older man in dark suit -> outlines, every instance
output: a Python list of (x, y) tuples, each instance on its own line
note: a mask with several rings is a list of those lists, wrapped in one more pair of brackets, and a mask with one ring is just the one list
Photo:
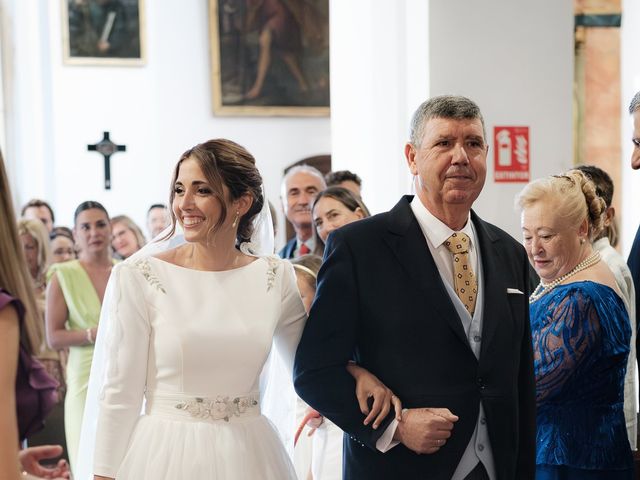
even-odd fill
[[(345, 430), (345, 479), (516, 480), (533, 479), (535, 464), (535, 399), (528, 303), (529, 290), (528, 261), (523, 247), (505, 232), (483, 221), (470, 209), (485, 183), (487, 147), (483, 116), (475, 103), (465, 97), (445, 96), (427, 100), (413, 115), (411, 138), (404, 149), (409, 168), (414, 176), (417, 196), (405, 196), (391, 211), (349, 225), (332, 233), (328, 239), (315, 302), (296, 355), (295, 384), (300, 397)], [(352, 359), (379, 377), (404, 403), (401, 422), (388, 417), (377, 430), (363, 424), (363, 416), (354, 394), (354, 381), (344, 367)]]
[(310, 165), (297, 165), (288, 170), (282, 180), (281, 197), (285, 215), (294, 228), (295, 236), (289, 240), (279, 252), (280, 258), (291, 259), (306, 254), (316, 252), (316, 241), (313, 232), (313, 222), (311, 208), (314, 200), (318, 193), (326, 187), (324, 177), (320, 171)]

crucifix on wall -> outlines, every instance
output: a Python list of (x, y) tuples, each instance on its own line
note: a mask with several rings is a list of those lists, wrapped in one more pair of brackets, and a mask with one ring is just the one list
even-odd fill
[(103, 139), (98, 143), (91, 145), (92, 144), (87, 145), (87, 151), (96, 151), (103, 155), (104, 159), (105, 189), (109, 191), (111, 187), (110, 170), (110, 159), (111, 155), (119, 151), (126, 151), (126, 145), (118, 145), (111, 140), (109, 132), (103, 132)]

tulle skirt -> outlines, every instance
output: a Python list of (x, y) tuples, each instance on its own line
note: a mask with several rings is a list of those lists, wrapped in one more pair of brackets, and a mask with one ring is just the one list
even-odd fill
[(313, 437), (313, 448), (312, 471), (314, 480), (342, 480), (343, 442), (343, 432), (339, 427), (329, 420), (325, 418), (323, 424), (318, 428)]
[(271, 423), (262, 415), (240, 418), (234, 418), (229, 421), (186, 421), (154, 415), (146, 415), (141, 417), (135, 429), (126, 455), (117, 473), (117, 480), (139, 480), (146, 479), (163, 480), (239, 480), (248, 479), (281, 480), (296, 480), (295, 471), (278, 435)]

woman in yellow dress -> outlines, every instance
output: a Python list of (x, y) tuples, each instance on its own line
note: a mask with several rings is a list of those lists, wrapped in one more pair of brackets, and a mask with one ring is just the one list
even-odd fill
[(75, 465), (88, 382), (102, 301), (113, 263), (111, 256), (111, 226), (107, 211), (99, 202), (87, 201), (77, 207), (74, 217), (74, 237), (80, 249), (79, 259), (53, 265), (49, 273), (51, 277), (47, 290), (46, 328), (48, 344), (54, 349), (69, 348), (69, 357), (67, 367), (67, 391), (65, 399), (65, 426), (67, 445), (72, 471)]

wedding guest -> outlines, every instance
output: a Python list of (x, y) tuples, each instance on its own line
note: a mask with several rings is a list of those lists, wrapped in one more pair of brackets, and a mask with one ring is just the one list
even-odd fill
[(53, 265), (50, 270), (51, 277), (47, 289), (46, 327), (48, 344), (54, 350), (69, 348), (69, 356), (66, 370), (67, 390), (65, 401), (65, 427), (68, 453), (73, 472), (77, 459), (76, 454), (78, 445), (87, 387), (93, 354), (93, 347), (96, 337), (102, 300), (114, 261), (111, 256), (111, 227), (107, 211), (100, 203), (93, 201), (85, 201), (77, 207), (74, 216), (74, 237), (80, 249), (79, 259)]
[(328, 173), (325, 177), (327, 187), (337, 186), (345, 188), (350, 191), (358, 197), (361, 197), (362, 180), (358, 175), (348, 170), (341, 170), (339, 171), (333, 171)]
[(132, 219), (125, 215), (111, 217), (112, 239), (112, 245), (116, 256), (120, 259), (126, 259), (145, 245), (146, 241), (140, 228)]
[[(637, 91), (631, 101), (628, 110), (633, 122), (633, 128), (631, 140), (632, 144), (631, 162), (630, 162), (632, 170), (640, 170), (640, 91)], [(636, 307), (640, 304), (640, 225), (636, 233), (627, 261), (634, 282)], [(640, 350), (640, 335), (636, 335), (636, 355)], [(636, 308), (636, 320), (636, 325), (640, 325), (640, 308)], [(640, 367), (640, 356), (637, 360)]]
[(637, 384), (636, 341), (636, 316), (635, 289), (632, 276), (624, 258), (615, 248), (617, 241), (617, 234), (615, 209), (612, 205), (614, 190), (613, 181), (605, 171), (595, 166), (587, 166), (583, 165), (575, 167), (593, 181), (596, 188), (596, 194), (605, 201), (605, 208), (602, 232), (594, 237), (593, 246), (594, 250), (600, 252), (601, 257), (613, 273), (628, 313), (631, 330), (630, 352), (627, 363), (624, 388), (624, 409), (628, 438), (632, 450), (637, 450), (637, 402), (636, 398)]
[(21, 212), (21, 217), (25, 219), (36, 219), (41, 221), (45, 226), (49, 233), (52, 231), (55, 220), (55, 216), (52, 208), (48, 203), (43, 200), (37, 199), (32, 199), (23, 206)]
[(294, 228), (295, 234), (279, 252), (281, 258), (291, 259), (301, 255), (314, 252), (316, 248), (313, 232), (313, 224), (311, 212), (311, 206), (316, 195), (326, 187), (323, 175), (319, 170), (308, 165), (297, 165), (287, 171), (282, 181), (281, 198), (284, 208), (285, 215)]
[(150, 206), (147, 212), (147, 229), (150, 235), (150, 239), (154, 239), (166, 228), (170, 225), (170, 215), (166, 205), (158, 203)]
[(316, 253), (320, 254), (323, 252), (325, 243), (330, 233), (338, 228), (371, 215), (362, 200), (351, 191), (341, 187), (329, 187), (318, 194), (312, 205), (312, 215), (315, 229), (316, 239)]
[[(49, 409), (55, 402), (55, 382), (49, 378), (41, 365), (33, 359), (33, 354), (39, 350), (42, 344), (42, 337), (38, 328), (37, 309), (32, 280), (25, 261), (17, 229), (9, 184), (1, 152), (0, 154), (0, 388), (3, 393), (0, 400), (0, 478), (10, 480), (21, 478), (31, 478), (35, 475), (50, 478), (69, 478), (68, 469), (63, 461), (50, 468), (41, 466), (38, 460), (60, 456), (62, 448), (58, 446), (47, 448), (38, 447), (26, 449), (18, 453), (19, 444), (40, 428)], [(18, 465), (25, 470), (21, 476)]]
[(536, 480), (582, 480), (587, 478), (597, 480), (632, 480), (634, 476), (633, 459), (627, 435), (623, 408), (625, 371), (630, 348), (631, 330), (627, 310), (613, 274), (592, 245), (592, 240), (601, 233), (606, 203), (597, 195), (595, 185), (581, 171), (571, 170), (562, 175), (546, 177), (528, 184), (518, 197), (517, 202), (522, 211), (521, 222), (525, 247), (530, 261), (540, 278), (540, 283), (529, 298), (536, 384), (537, 424), (536, 457)]
[(76, 259), (77, 256), (72, 232), (68, 227), (56, 226), (49, 235), (51, 255), (51, 264), (64, 262), (70, 260)]
[[(38, 220), (23, 220), (18, 221), (18, 230), (28, 268), (33, 282), (33, 289), (36, 301), (39, 337), (44, 339), (45, 333), (45, 304), (46, 272), (50, 262), (50, 255), (48, 233), (42, 222)], [(29, 437), (29, 446), (54, 444), (66, 447), (64, 428), (64, 400), (66, 388), (60, 352), (49, 348), (43, 341), (40, 348), (35, 354), (36, 358), (43, 364), (48, 374), (58, 382), (57, 395), (57, 402), (47, 416), (44, 428)]]
[[(18, 221), (18, 232), (27, 264), (34, 286), (34, 291), (39, 302), (44, 306), (44, 296), (46, 284), (46, 272), (49, 266), (51, 254), (49, 244), (48, 233), (43, 223), (38, 220), (32, 220), (24, 219)], [(44, 311), (44, 307), (40, 310)]]

